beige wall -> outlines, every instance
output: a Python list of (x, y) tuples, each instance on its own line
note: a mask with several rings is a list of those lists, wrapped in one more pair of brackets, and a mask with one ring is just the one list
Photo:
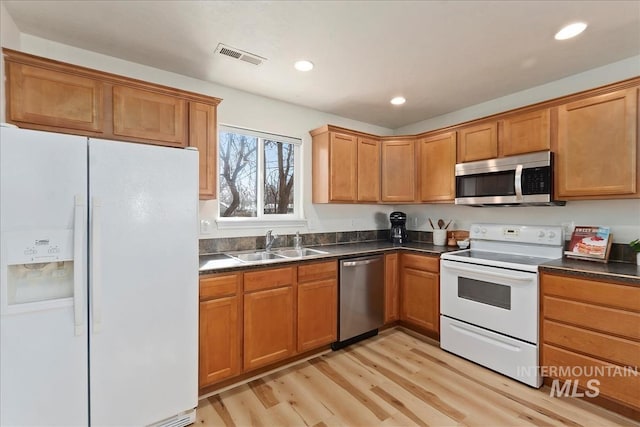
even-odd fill
[[(427, 218), (454, 219), (457, 228), (467, 228), (471, 222), (493, 222), (547, 224), (558, 224), (573, 221), (579, 225), (609, 225), (613, 227), (615, 242), (627, 242), (640, 236), (640, 200), (570, 202), (564, 207), (514, 208), (474, 208), (450, 205), (379, 206), (373, 205), (312, 205), (311, 200), (311, 184), (310, 180), (311, 160), (310, 139), (308, 131), (327, 123), (381, 135), (416, 133), (454, 124), (547, 99), (617, 81), (640, 74), (640, 56), (631, 58), (543, 85), (394, 130), (384, 128), (266, 98), (241, 91), (46, 40), (19, 32), (2, 4), (2, 45), (37, 55), (222, 98), (219, 108), (219, 122), (300, 138), (303, 142), (303, 183), (304, 209), (308, 222), (308, 227), (300, 227), (300, 232), (340, 231), (385, 228), (389, 225), (386, 219), (392, 210), (402, 210), (408, 212), (410, 228), (428, 230)], [(259, 227), (236, 230), (218, 230), (215, 225), (217, 201), (200, 202), (200, 219), (210, 221), (213, 226), (211, 233), (203, 234), (203, 238), (255, 235), (263, 234), (266, 228)], [(275, 230), (281, 233), (293, 233), (298, 227)], [(0, 102), (4, 113), (4, 89)]]

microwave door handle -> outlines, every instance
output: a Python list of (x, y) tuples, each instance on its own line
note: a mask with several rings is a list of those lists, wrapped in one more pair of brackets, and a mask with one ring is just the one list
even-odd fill
[(519, 163), (516, 167), (515, 174), (514, 184), (516, 196), (516, 201), (523, 201), (522, 184), (522, 179), (523, 165)]

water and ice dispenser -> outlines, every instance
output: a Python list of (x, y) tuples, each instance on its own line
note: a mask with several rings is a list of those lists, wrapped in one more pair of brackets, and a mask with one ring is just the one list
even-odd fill
[(27, 303), (64, 299), (73, 297), (74, 285), (74, 271), (73, 230), (56, 230), (36, 231), (16, 231), (4, 233), (4, 262), (2, 267), (6, 269), (6, 303), (9, 307)]

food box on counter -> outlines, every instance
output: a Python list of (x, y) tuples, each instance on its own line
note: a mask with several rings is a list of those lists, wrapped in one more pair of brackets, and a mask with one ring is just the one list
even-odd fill
[(595, 226), (576, 226), (572, 234), (568, 249), (565, 253), (566, 257), (582, 259), (604, 262), (608, 261), (612, 240), (612, 235), (609, 227)]

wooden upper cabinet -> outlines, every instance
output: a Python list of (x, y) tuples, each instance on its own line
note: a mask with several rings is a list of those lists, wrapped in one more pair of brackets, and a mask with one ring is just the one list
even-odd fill
[(357, 144), (357, 200), (360, 202), (378, 202), (380, 199), (380, 144), (378, 140), (366, 138), (358, 137)]
[(331, 201), (355, 201), (357, 196), (357, 137), (346, 134), (331, 132), (329, 153), (330, 157), (330, 184), (329, 188)]
[(2, 51), (7, 68), (6, 83), (7, 121), (23, 128), (66, 133), (115, 140), (120, 140), (182, 148), (188, 145), (198, 148), (200, 155), (200, 199), (216, 198), (216, 159), (217, 137), (216, 109), (220, 99), (142, 81), (3, 48)]
[(456, 132), (449, 132), (420, 139), (418, 143), (419, 147), (419, 179), (420, 201), (425, 202), (452, 202), (455, 198), (455, 175), (456, 153)]
[(561, 199), (618, 198), (637, 197), (640, 184), (638, 170), (638, 138), (637, 133), (638, 111), (638, 88), (631, 88), (581, 100), (560, 106), (557, 110), (558, 118), (557, 154), (555, 159), (557, 196)]
[(208, 104), (193, 102), (189, 102), (189, 146), (197, 148), (199, 152), (199, 189), (200, 199), (213, 199), (216, 197), (217, 175), (217, 131), (216, 106)]
[(493, 121), (479, 124), (463, 128), (459, 130), (458, 152), (458, 160), (460, 163), (493, 158), (498, 157), (498, 145), (497, 122)]
[(401, 140), (388, 140), (382, 141), (381, 148), (382, 152), (381, 181), (381, 200), (384, 202), (414, 202), (416, 190), (415, 155), (415, 139), (403, 139)]
[(540, 151), (546, 150), (550, 150), (551, 131), (550, 120), (550, 111), (548, 108), (503, 119), (501, 123), (499, 138), (499, 153), (500, 157)]
[[(104, 129), (103, 114), (104, 96), (103, 85), (100, 81), (68, 73), (7, 61), (7, 74), (6, 78), (7, 92), (7, 119), (24, 127), (61, 132), (85, 131), (100, 136)], [(31, 124), (36, 126), (27, 126)]]
[(180, 147), (187, 147), (187, 108), (185, 100), (171, 96), (130, 87), (113, 86), (113, 133), (122, 137), (137, 138), (163, 145), (172, 145)]

